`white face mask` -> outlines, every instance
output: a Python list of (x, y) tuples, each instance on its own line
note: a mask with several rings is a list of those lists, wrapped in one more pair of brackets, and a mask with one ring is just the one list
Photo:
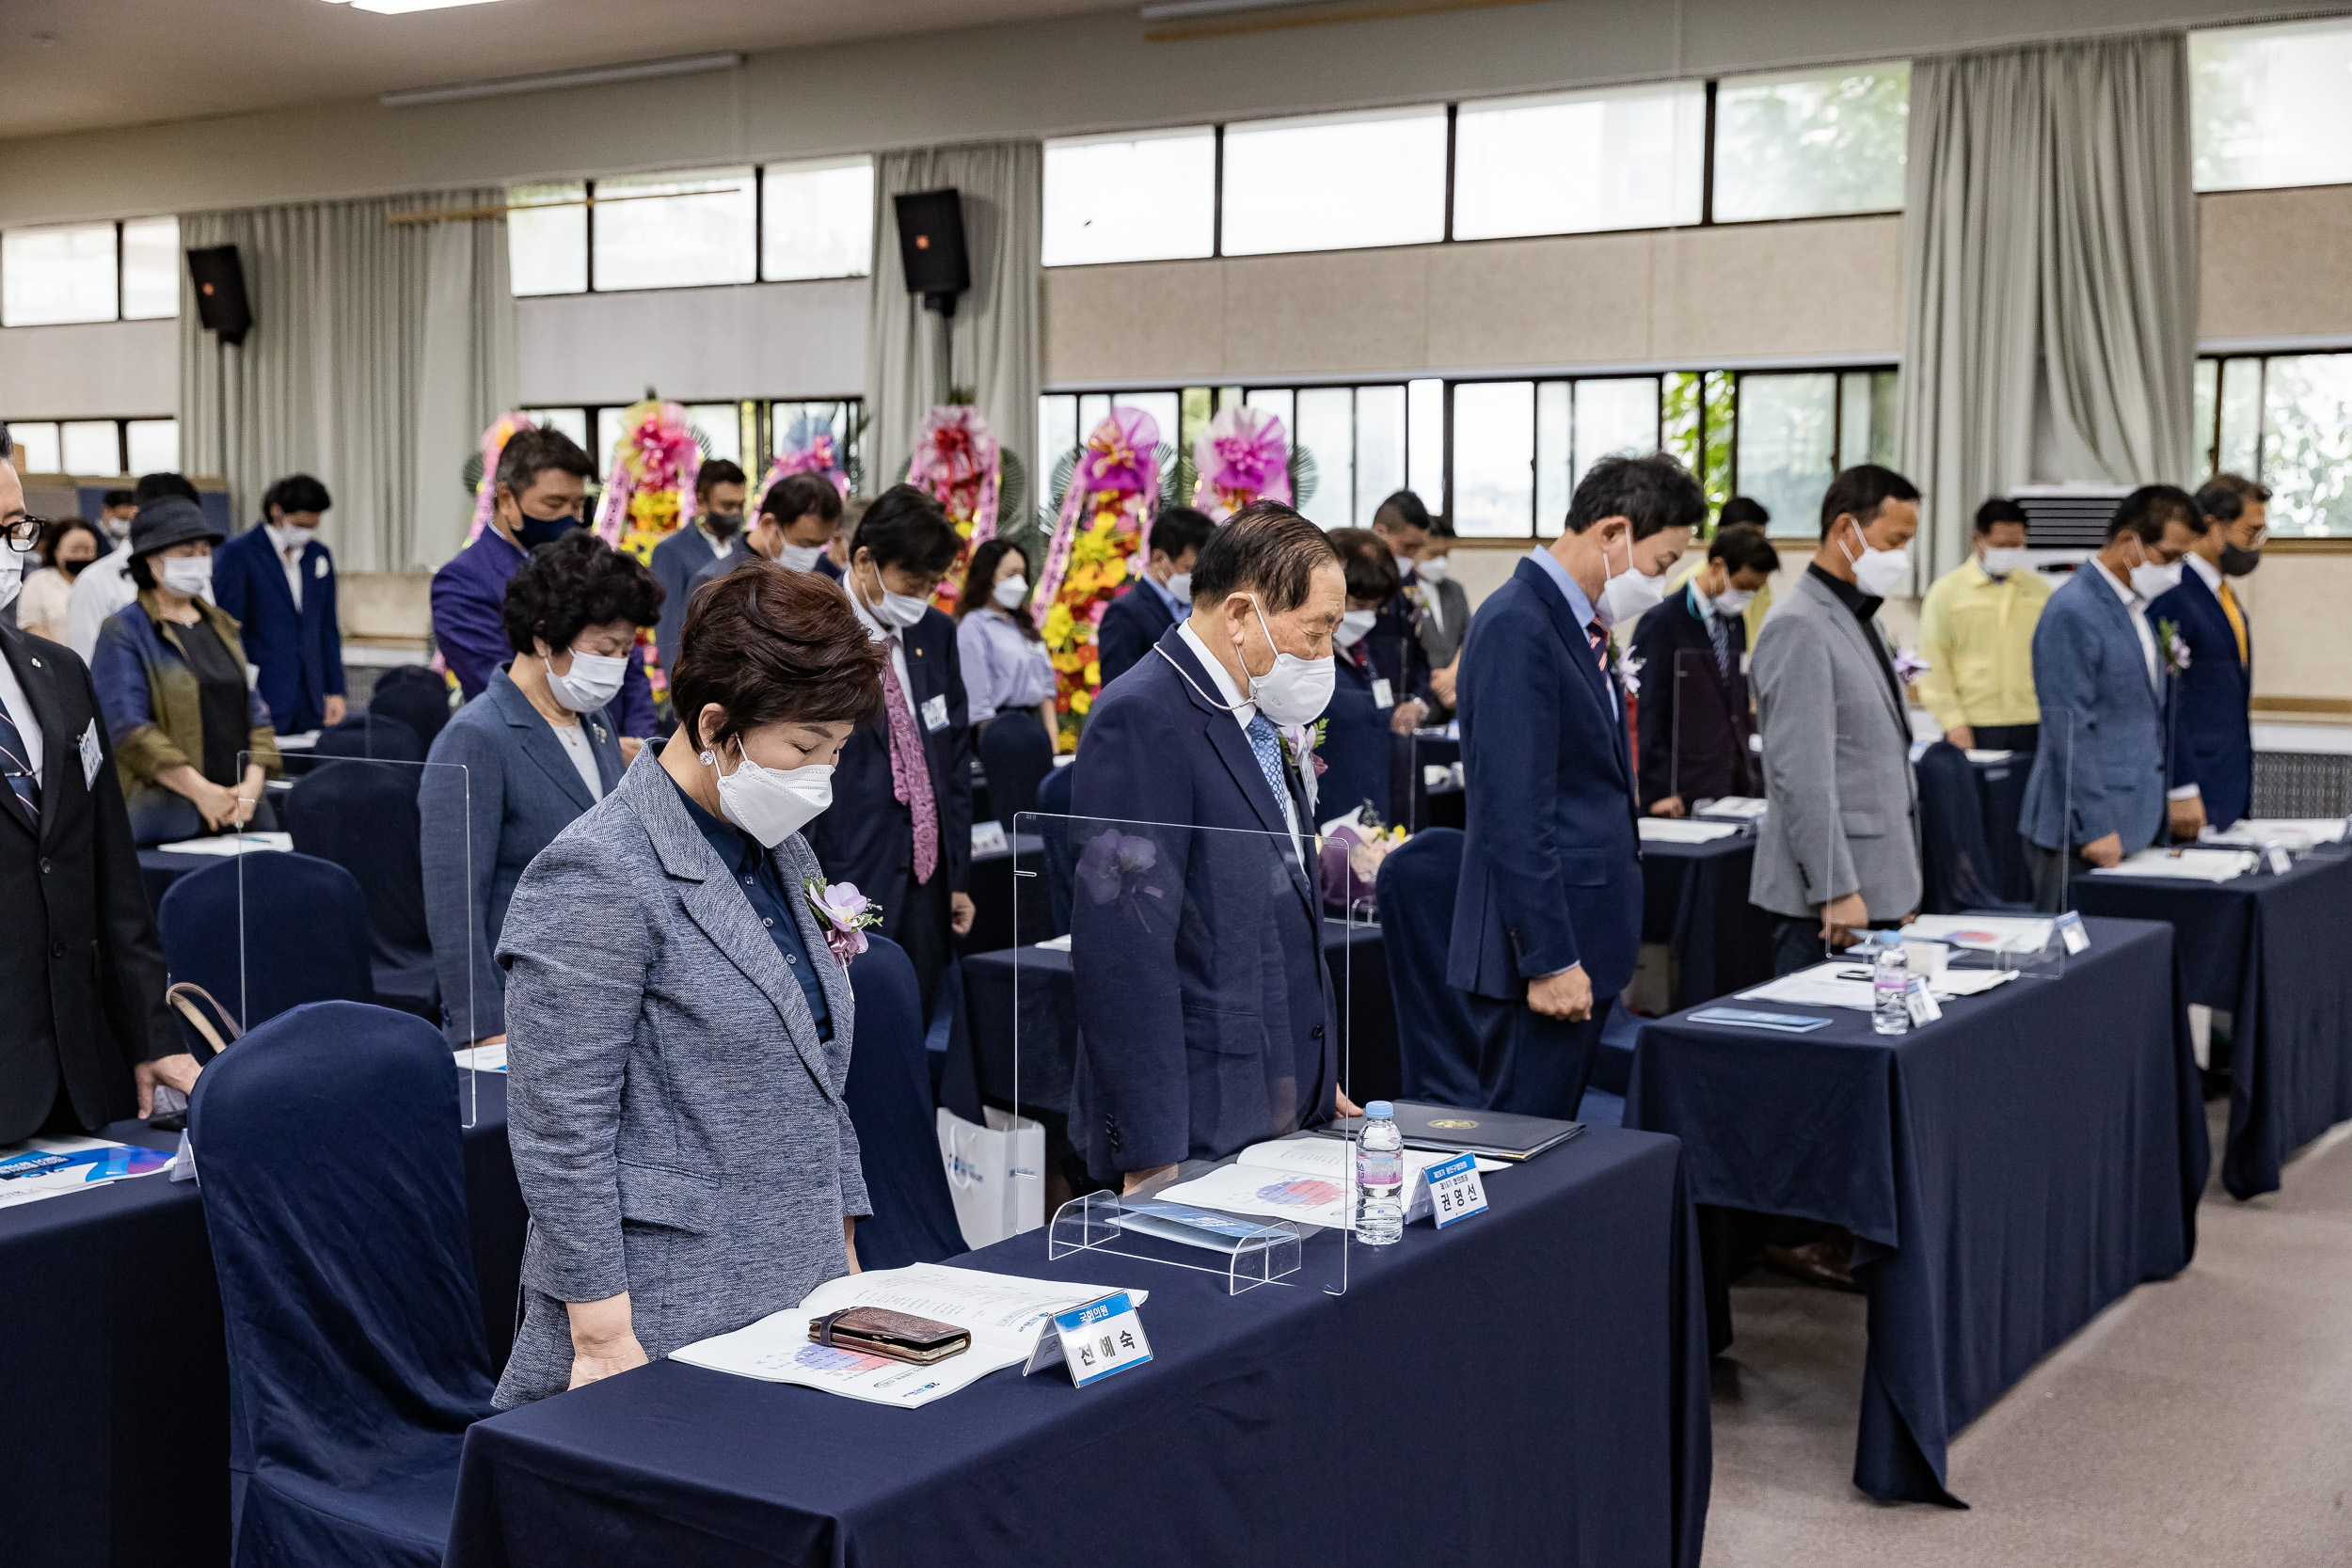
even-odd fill
[(4, 544), (0, 544), (0, 609), (4, 609), (18, 597), (26, 557)]
[[(881, 602), (878, 606), (867, 600), (866, 607), (872, 615), (885, 626), (905, 629), (918, 624), (929, 607), (926, 599), (894, 593), (882, 584), (878, 567), (875, 572), (875, 582), (881, 589)], [(861, 587), (860, 596), (863, 601), (865, 596)]]
[[(733, 772), (718, 772), (716, 782), (723, 815), (771, 850), (831, 806), (833, 766), (813, 764), (784, 770), (765, 768), (742, 753), (739, 744), (739, 763)], [(716, 753), (707, 750), (700, 753), (700, 761), (717, 770)]]
[(175, 593), (190, 598), (209, 598), (212, 582), (212, 570), (209, 557), (172, 557), (162, 560), (161, 583)]
[(2142, 599), (2153, 600), (2179, 586), (2183, 568), (2179, 562), (2169, 565), (2161, 565), (2145, 560), (2131, 572), (2131, 587)]
[(1882, 550), (1869, 546), (1866, 535), (1862, 537), (1863, 549), (1859, 558), (1840, 541), (1839, 545), (1855, 571), (1856, 585), (1867, 596), (1883, 597), (1901, 580), (1908, 571), (1907, 549)]
[(992, 588), (992, 598), (997, 606), (1009, 611), (1018, 609), (1029, 587), (1025, 577), (1016, 576), (997, 580)]
[(1366, 610), (1352, 610), (1344, 612), (1334, 633), (1335, 643), (1342, 648), (1352, 647), (1370, 632), (1376, 619), (1377, 611)]
[(1717, 595), (1713, 602), (1714, 612), (1723, 616), (1735, 618), (1742, 614), (1755, 598), (1755, 592), (1751, 590), (1727, 589), (1724, 594)]
[(1192, 598), (1192, 574), (1186, 570), (1171, 574), (1165, 584), (1167, 591), (1179, 601), (1188, 605)]
[(596, 656), (574, 650), (569, 673), (557, 673), (550, 666), (545, 673), (550, 692), (561, 705), (575, 713), (590, 713), (605, 707), (621, 689), (628, 664), (627, 657)]
[[(1276, 649), (1272, 668), (1263, 676), (1249, 672), (1246, 656), (1241, 660), (1245, 673), (1249, 676), (1249, 694), (1257, 708), (1279, 727), (1311, 723), (1324, 714), (1335, 684), (1335, 660), (1331, 657), (1307, 659)], [(1252, 603), (1270, 648), (1275, 646), (1262, 606), (1252, 594)]]
[(1416, 563), (1415, 572), (1420, 580), (1432, 584), (1442, 582), (1447, 579), (1450, 567), (1449, 557), (1439, 556)]
[(816, 571), (818, 562), (824, 558), (825, 548), (821, 546), (804, 546), (787, 543), (783, 545), (777, 562), (789, 570), (801, 572)]
[(2026, 564), (2026, 548), (2021, 546), (1988, 546), (1981, 551), (1980, 565), (1985, 574), (1998, 580)]
[(1661, 601), (1664, 594), (1664, 571), (1655, 576), (1646, 576), (1632, 567), (1629, 538), (1627, 546), (1627, 571), (1609, 576), (1595, 611), (1604, 626), (1612, 626), (1639, 615)]

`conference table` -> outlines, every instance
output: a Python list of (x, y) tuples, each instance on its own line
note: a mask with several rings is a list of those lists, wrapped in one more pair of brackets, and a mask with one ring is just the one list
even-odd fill
[[(199, 1189), (158, 1173), (0, 1211), (0, 1401), (14, 1435), (7, 1464), (0, 1465), (0, 1560), (12, 1568), (208, 1568), (230, 1560), (229, 1378), (219, 1296)], [(474, 1260), (493, 1366), (502, 1364), (512, 1341), (526, 1215), (507, 1149), (504, 1076), (479, 1073), (477, 1123), (463, 1137)], [(175, 1148), (179, 1139), (131, 1120), (105, 1128), (102, 1137), (153, 1148)]]
[[(1944, 1003), (1944, 1017), (1901, 1036), (1878, 1036), (1863, 1010), (1740, 1000), (1737, 1008), (1832, 1018), (1828, 1026), (1803, 1035), (1699, 1022), (1683, 1011), (1643, 1026), (1624, 1124), (1679, 1136), (1695, 1203), (1845, 1226), (1857, 1239), (1853, 1273), (1867, 1293), (1868, 1347), (1856, 1447), (1854, 1483), (1875, 1498), (1959, 1504), (1946, 1483), (1948, 1441), (2044, 1354), (2139, 1282), (2178, 1274), (2194, 1254), (2196, 1206), (2208, 1171), (2206, 1128), (2170, 928), (2144, 921), (2088, 918), (2090, 946), (2055, 977), (2022, 976), (1980, 995)], [(1711, 1307), (1728, 1299), (1710, 1280)]]
[(1666, 944), (1673, 956), (1671, 1003), (1680, 1009), (1770, 979), (1772, 966), (1772, 916), (1748, 902), (1756, 840), (1751, 831), (1731, 836), (1697, 843), (1645, 840), (1641, 846), (1644, 879), (1643, 942)]
[(2223, 883), (2080, 874), (2072, 880), (2072, 901), (2081, 912), (2169, 922), (2176, 934), (2186, 1000), (2232, 1014), (2231, 1112), (2221, 1174), (2225, 1189), (2241, 1200), (2280, 1189), (2284, 1160), (2331, 1126), (2352, 1117), (2352, 852), (2334, 847), (2312, 850), (2284, 874), (2257, 871)]
[(960, 1568), (1309, 1568), (1478, 1561), (1697, 1568), (1710, 1472), (1708, 1372), (1692, 1228), (1674, 1139), (1602, 1128), (1487, 1180), (1488, 1211), (1438, 1232), (1418, 1221), (1391, 1249), (1353, 1248), (1344, 1294), (1278, 1282), (1229, 1295), (1222, 1275), (1092, 1250), (1052, 1260), (1036, 1231), (954, 1260), (979, 1271), (1150, 1291), (1140, 1313), (1153, 1358), (1084, 1389), (1060, 1370), (1003, 1370), (911, 1412), (664, 1361), (477, 1423), (468, 1434), (447, 1561), (454, 1568), (575, 1568), (583, 1563), (667, 1563), (707, 1568), (898, 1568), (953, 1563)]
[(1042, 878), (1025, 874), (1038, 871), (1042, 863), (1043, 839), (1036, 833), (1009, 834), (1007, 847), (973, 855), (968, 888), (975, 909), (973, 928), (954, 944), (960, 958), (1013, 946), (1019, 933), (1033, 941), (1052, 930), (1050, 910)]

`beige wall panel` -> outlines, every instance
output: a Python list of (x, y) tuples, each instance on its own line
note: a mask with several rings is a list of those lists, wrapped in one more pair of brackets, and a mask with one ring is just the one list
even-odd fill
[(342, 631), (347, 637), (406, 641), (424, 639), (430, 627), (430, 573), (407, 574), (342, 573), (338, 583), (338, 605)]
[(1272, 375), (1406, 372), (1428, 365), (1429, 267), (1431, 246), (1230, 259), (1218, 264), (1225, 268), (1225, 361), (1229, 373)]
[(1429, 363), (1437, 366), (1494, 368), (1643, 361), (1650, 357), (1649, 327), (1654, 260), (1660, 236), (1645, 232), (1490, 242), (1442, 246), (1430, 252)]
[(1141, 386), (1190, 377), (1214, 379), (1226, 373), (1225, 262), (1200, 261), (1045, 269), (1042, 274), (1041, 373), (1045, 386), (1132, 379)]
[(1810, 222), (1742, 225), (1665, 231), (1658, 236), (1653, 323), (1654, 357), (1698, 362), (1779, 355), (1839, 355), (1865, 357), (1899, 354), (1901, 348), (1900, 218), (1882, 215)]
[(2352, 554), (2293, 554), (2275, 548), (2266, 553), (2263, 566), (2248, 578), (2233, 580), (2233, 589), (2245, 594), (2254, 642), (2254, 697), (2257, 704), (2271, 698), (2352, 700), (2352, 633), (2342, 609), (2352, 597)]
[(2252, 338), (2352, 336), (2352, 184), (2283, 190), (2208, 194), (2198, 198), (2201, 246), (2199, 339), (2211, 341)]
[(178, 321), (159, 320), (0, 328), (0, 388), (5, 388), (5, 417), (32, 420), (175, 415), (178, 405)]

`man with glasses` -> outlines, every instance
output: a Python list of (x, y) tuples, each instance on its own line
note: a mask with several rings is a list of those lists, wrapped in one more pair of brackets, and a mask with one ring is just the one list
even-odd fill
[[(107, 733), (85, 662), (67, 649), (0, 624), (0, 1145), (39, 1133), (70, 1137), (133, 1115), (151, 1115), (158, 1084), (184, 1093), (193, 1087), (198, 1066), (182, 1046), (164, 1003), (166, 970), (140, 874)], [(0, 425), (0, 607), (13, 601), (25, 561), (45, 524), (27, 514), (6, 425)]]
[(2175, 841), (2194, 840), (2206, 823), (2224, 830), (2248, 814), (2251, 795), (2250, 683), (2252, 639), (2247, 613), (2230, 580), (2254, 569), (2266, 531), (2266, 489), (2236, 475), (2222, 474), (2210, 481), (2195, 497), (2207, 530), (2191, 542), (2179, 585), (2153, 600), (2147, 612), (2152, 622), (2175, 627), (2190, 657), (2179, 676), (2169, 738), (2169, 817)]

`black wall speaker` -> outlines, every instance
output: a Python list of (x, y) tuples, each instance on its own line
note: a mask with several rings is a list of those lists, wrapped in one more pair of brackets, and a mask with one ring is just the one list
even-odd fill
[(959, 190), (949, 189), (895, 195), (894, 198), (903, 270), (910, 293), (923, 295), (926, 306), (952, 317), (957, 296), (971, 287)]
[(187, 258), (202, 326), (216, 333), (223, 343), (240, 345), (254, 323), (236, 245), (231, 245), (188, 249)]

